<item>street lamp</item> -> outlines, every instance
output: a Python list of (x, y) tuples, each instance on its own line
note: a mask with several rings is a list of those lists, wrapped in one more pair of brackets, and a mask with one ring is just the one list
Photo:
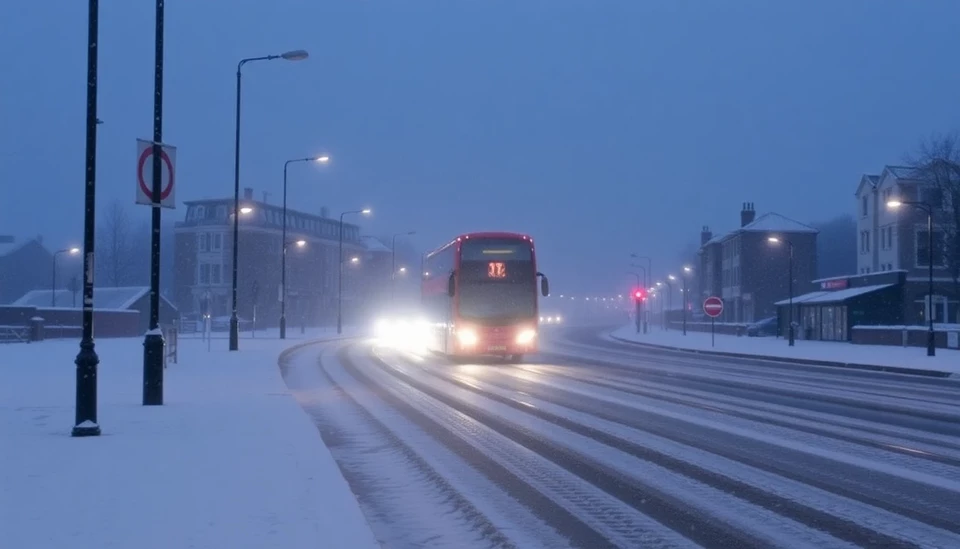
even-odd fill
[[(325, 164), (329, 161), (329, 156), (323, 155), (321, 156), (303, 158), (288, 160), (284, 163), (283, 178), (282, 230), (282, 237), (281, 242), (283, 243), (281, 263), (281, 292), (280, 296), (281, 304), (281, 313), (279, 323), (279, 327), (280, 339), (285, 339), (286, 331), (285, 301), (286, 293), (286, 260), (287, 240), (286, 236), (287, 226), (287, 182), (288, 168), (291, 163), (304, 162), (314, 162)], [(297, 245), (301, 246), (298, 240)]]
[(682, 273), (681, 277), (683, 286), (681, 292), (682, 290), (682, 331), (683, 335), (686, 335), (688, 299), (688, 292), (687, 279), (689, 274), (693, 272), (692, 268), (688, 266), (682, 266)]
[[(641, 333), (642, 315), (642, 303), (641, 296), (634, 296), (635, 304), (635, 317), (636, 333)], [(629, 271), (626, 273), (635, 276), (636, 280), (636, 287), (641, 288), (641, 275), (636, 272)], [(634, 266), (642, 269), (644, 267)], [(644, 273), (644, 283), (646, 276)]]
[[(673, 287), (670, 281), (674, 281), (677, 279), (672, 275), (668, 275), (666, 280), (663, 281), (668, 286), (667, 309), (667, 316), (672, 310), (672, 305)], [(669, 322), (665, 321), (665, 325), (667, 326), (667, 329), (669, 329)]]
[(97, 368), (100, 360), (96, 353), (93, 332), (93, 309), (94, 287), (96, 159), (97, 137), (98, 38), (99, 0), (88, 0), (87, 80), (86, 87), (84, 228), (83, 245), (83, 292), (82, 335), (79, 352), (75, 359), (76, 377), (75, 423), (70, 434), (75, 437), (99, 436), (101, 431), (97, 418)]
[(53, 256), (52, 284), (51, 289), (52, 293), (51, 298), (51, 307), (56, 307), (56, 302), (55, 298), (56, 294), (57, 264), (57, 260), (59, 255), (66, 253), (73, 255), (80, 254), (80, 248), (76, 247), (64, 249), (56, 251)]
[[(338, 252), (338, 296), (337, 319), (337, 333), (342, 335), (342, 293), (343, 271), (343, 222), (344, 216), (353, 214), (368, 215), (373, 211), (368, 208), (365, 209), (348, 211), (340, 213), (338, 232), (339, 241)], [(355, 259), (359, 262), (359, 258), (352, 258), (351, 260)]]
[(795, 317), (793, 303), (793, 269), (794, 247), (793, 243), (789, 240), (774, 236), (768, 237), (768, 242), (775, 244), (786, 243), (788, 246), (789, 257), (788, 262), (788, 273), (789, 277), (788, 282), (789, 303), (788, 308), (789, 313), (788, 332), (788, 346), (795, 346), (795, 334), (794, 321)]
[[(646, 268), (644, 271), (644, 286), (649, 285), (649, 280), (653, 278), (652, 265), (652, 261), (650, 257), (646, 256), (641, 256), (636, 253), (631, 253), (630, 258), (647, 261)], [(645, 305), (644, 308), (643, 332), (647, 333), (647, 313)], [(636, 265), (630, 265), (639, 268), (644, 268)]]
[(927, 213), (928, 247), (928, 322), (927, 356), (935, 356), (936, 350), (934, 324), (934, 306), (933, 302), (934, 292), (934, 285), (933, 266), (934, 262), (933, 209), (932, 205), (926, 202), (918, 201), (903, 201), (894, 199), (887, 202), (888, 209), (895, 210), (899, 209), (902, 205), (909, 205), (919, 208)]
[[(299, 61), (308, 58), (308, 53), (304, 50), (293, 50), (277, 55), (271, 55), (242, 59), (238, 62), (236, 76), (236, 104), (235, 137), (234, 211), (242, 211), (239, 205), (240, 199), (240, 129), (241, 107), (241, 84), (242, 68), (245, 64), (257, 61), (268, 61), (278, 59), (290, 61)], [(238, 350), (239, 334), (239, 323), (237, 310), (238, 258), (239, 216), (234, 216), (233, 228), (232, 265), (232, 310), (230, 322), (229, 350), (233, 351)]]
[(395, 280), (397, 271), (396, 264), (396, 240), (398, 236), (411, 236), (417, 233), (414, 231), (407, 231), (409, 232), (397, 233), (392, 236), (391, 251), (391, 304), (395, 304)]

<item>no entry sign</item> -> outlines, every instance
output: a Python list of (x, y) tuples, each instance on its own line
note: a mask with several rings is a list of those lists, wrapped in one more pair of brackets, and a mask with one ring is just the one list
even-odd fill
[(703, 304), (703, 310), (706, 315), (712, 318), (716, 318), (722, 314), (724, 306), (721, 298), (714, 296), (706, 298)]
[[(136, 204), (154, 205), (153, 198), (153, 142), (137, 138), (137, 181)], [(166, 208), (175, 208), (176, 158), (176, 148), (169, 145), (162, 145), (160, 149), (161, 165), (161, 189), (159, 206)]]

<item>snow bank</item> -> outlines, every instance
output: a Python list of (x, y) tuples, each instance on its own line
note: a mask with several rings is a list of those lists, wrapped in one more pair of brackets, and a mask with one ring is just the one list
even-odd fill
[(842, 342), (796, 340), (794, 347), (789, 347), (785, 339), (768, 337), (743, 337), (715, 334), (715, 346), (711, 346), (711, 333), (688, 331), (685, 337), (680, 330), (661, 331), (656, 329), (645, 334), (637, 334), (634, 324), (618, 329), (610, 335), (614, 338), (648, 344), (694, 350), (756, 355), (761, 356), (837, 362), (921, 370), (931, 370), (955, 373), (960, 373), (960, 351), (949, 349), (937, 349), (937, 357), (926, 357), (925, 348), (871, 345), (858, 345)]
[(0, 510), (0, 529), (6, 546), (24, 549), (56, 547), (115, 548), (229, 547), (233, 548), (378, 547), (376, 541), (337, 466), (312, 423), (285, 388), (277, 364), (278, 353), (310, 336), (322, 335), (314, 331), (301, 336), (298, 329), (290, 340), (242, 338), (239, 352), (227, 352), (226, 340), (214, 340), (208, 351), (207, 341), (181, 338), (178, 362), (165, 370), (165, 406), (141, 407), (143, 338), (99, 340), (99, 420), (103, 436), (73, 439), (76, 341), (0, 345)]

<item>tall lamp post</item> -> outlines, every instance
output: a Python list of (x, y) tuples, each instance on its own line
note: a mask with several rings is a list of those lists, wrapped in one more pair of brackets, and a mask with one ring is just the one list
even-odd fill
[[(641, 319), (642, 311), (642, 298), (643, 294), (638, 290), (634, 290), (635, 312), (636, 317), (635, 321), (636, 329), (636, 333), (640, 334), (642, 321)], [(626, 272), (636, 277), (636, 287), (637, 289), (641, 288), (641, 275), (638, 273), (630, 271)], [(645, 281), (645, 274), (644, 279)]]
[(662, 293), (660, 293), (660, 289), (663, 285), (663, 282), (658, 281), (655, 285), (657, 292), (658, 299), (659, 303), (659, 312), (661, 323), (661, 330), (665, 330), (666, 326), (665, 318), (664, 313), (664, 301)]
[(66, 253), (73, 255), (80, 253), (80, 248), (75, 247), (56, 251), (53, 255), (52, 286), (51, 284), (51, 307), (56, 307), (56, 299), (55, 301), (57, 284), (57, 260), (59, 255)]
[(692, 273), (692, 268), (688, 266), (684, 266), (682, 269), (682, 285), (683, 283), (682, 292), (682, 304), (683, 308), (682, 315), (682, 332), (685, 336), (687, 332), (687, 320), (688, 298), (688, 292), (687, 279), (689, 274)]
[[(236, 76), (236, 104), (235, 137), (234, 212), (240, 211), (240, 177), (239, 173), (240, 161), (240, 130), (241, 108), (241, 85), (242, 67), (248, 63), (258, 61), (269, 61), (277, 59), (292, 61), (299, 61), (307, 58), (309, 53), (304, 50), (293, 50), (277, 55), (270, 55), (243, 59), (238, 62)], [(232, 254), (232, 311), (230, 321), (229, 350), (234, 351), (238, 350), (239, 334), (239, 325), (237, 301), (239, 216), (234, 214)]]
[(795, 318), (793, 302), (793, 277), (794, 279), (793, 270), (794, 244), (788, 239), (783, 239), (772, 235), (768, 240), (772, 244), (786, 243), (788, 247), (788, 292), (789, 296), (788, 309), (788, 314), (789, 318), (788, 325), (788, 346), (795, 346), (795, 331), (794, 322)]
[(395, 281), (397, 273), (396, 260), (396, 240), (398, 236), (411, 236), (417, 233), (415, 231), (409, 231), (392, 235), (391, 250), (391, 304), (395, 304)]
[(342, 294), (343, 272), (343, 222), (344, 216), (354, 214), (369, 215), (372, 210), (368, 208), (367, 209), (342, 212), (339, 217), (338, 235), (339, 239), (338, 252), (338, 295), (337, 318), (337, 333), (342, 335)]
[(86, 105), (84, 230), (83, 291), (82, 335), (79, 352), (75, 360), (76, 370), (76, 393), (75, 424), (70, 435), (76, 437), (99, 436), (101, 431), (97, 418), (97, 370), (99, 359), (96, 353), (93, 332), (93, 311), (94, 283), (96, 162), (98, 59), (98, 21), (99, 9), (98, 0), (88, 0), (88, 25)]
[[(644, 286), (648, 286), (650, 281), (653, 277), (652, 264), (652, 259), (647, 256), (641, 256), (636, 253), (631, 253), (629, 257), (639, 260), (646, 261), (646, 269), (644, 272)], [(644, 320), (643, 330), (646, 334), (648, 324), (647, 319), (648, 311), (644, 310), (644, 315)]]
[[(668, 288), (667, 301), (667, 316), (672, 309), (672, 305), (673, 287), (671, 281), (676, 279), (673, 275), (668, 275), (667, 279), (664, 280), (664, 284), (666, 284)], [(665, 325), (669, 330), (669, 323), (665, 318)]]
[(904, 205), (908, 205), (916, 207), (924, 211), (927, 215), (928, 247), (928, 323), (927, 356), (936, 356), (936, 344), (934, 326), (934, 306), (933, 302), (934, 292), (934, 245), (933, 220), (934, 210), (932, 205), (926, 202), (918, 201), (911, 201), (891, 200), (886, 203), (889, 209), (895, 210)]
[[(285, 305), (287, 289), (286, 286), (286, 253), (288, 245), (286, 233), (287, 227), (287, 182), (288, 168), (291, 163), (306, 162), (316, 162), (326, 164), (329, 160), (329, 156), (323, 155), (323, 156), (303, 158), (288, 160), (284, 163), (283, 180), (282, 230), (282, 237), (281, 241), (283, 244), (281, 262), (281, 288), (280, 292), (281, 312), (279, 323), (279, 327), (280, 339), (285, 339), (286, 333), (286, 326)], [(297, 245), (300, 245), (298, 240)]]

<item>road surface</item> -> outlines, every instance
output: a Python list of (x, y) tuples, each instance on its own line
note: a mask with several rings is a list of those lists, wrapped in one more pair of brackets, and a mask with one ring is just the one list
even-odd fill
[(707, 358), (675, 352), (652, 351), (607, 339), (599, 328), (570, 328), (548, 334), (541, 353), (522, 364), (452, 364), (439, 357), (386, 348), (364, 339), (302, 347), (281, 365), (288, 385), (321, 431), (384, 547), (587, 547), (720, 547), (725, 548), (960, 547), (960, 382), (954, 380), (756, 361)]

